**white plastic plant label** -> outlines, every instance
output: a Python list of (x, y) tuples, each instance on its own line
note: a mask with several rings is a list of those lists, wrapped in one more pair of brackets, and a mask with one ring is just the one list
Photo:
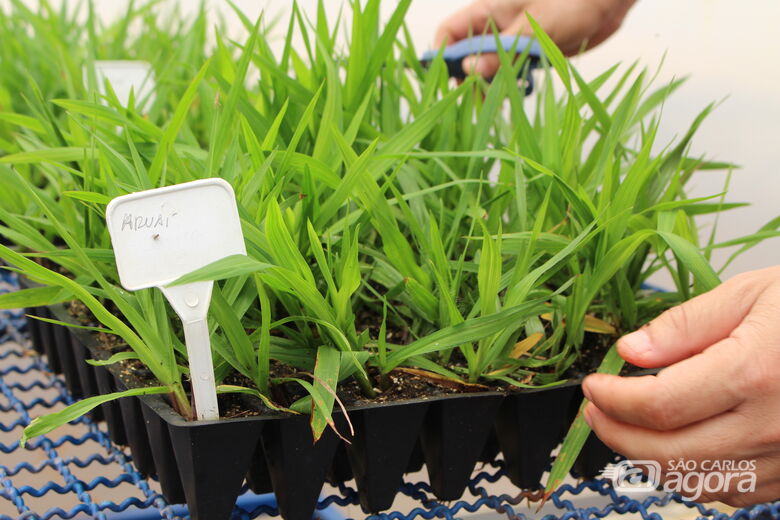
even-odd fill
[[(154, 74), (151, 64), (145, 61), (121, 60), (103, 60), (94, 62), (94, 68), (97, 91), (102, 96), (106, 95), (105, 81), (109, 82), (119, 101), (126, 107), (129, 103), (131, 91), (134, 92), (136, 106), (147, 109), (154, 103), (156, 84)], [(88, 85), (88, 71), (85, 65), (84, 74), (84, 82)]]
[(188, 273), (227, 256), (246, 253), (234, 192), (230, 184), (221, 178), (209, 178), (117, 197), (108, 204), (106, 212), (109, 230), (116, 257), (117, 267), (122, 285), (129, 290), (163, 286)]
[(190, 365), (190, 372), (197, 415), (199, 419), (218, 419), (218, 412), (208, 328), (206, 320), (213, 284), (213, 280), (170, 287), (166, 285), (186, 274), (228, 256), (246, 253), (245, 245), (233, 189), (224, 179), (212, 178), (129, 194), (115, 198), (107, 205), (106, 216), (121, 285), (131, 291), (154, 287), (159, 288), (182, 320)]

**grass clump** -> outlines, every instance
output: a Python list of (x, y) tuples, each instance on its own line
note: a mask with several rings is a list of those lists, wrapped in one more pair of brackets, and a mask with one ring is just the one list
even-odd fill
[[(71, 59), (69, 88), (56, 89), (46, 76), (24, 75), (36, 95), (0, 114), (4, 124), (0, 178), (7, 203), (0, 205), (0, 233), (16, 246), (0, 248), (3, 260), (42, 286), (0, 300), (3, 305), (32, 306), (78, 299), (86, 304), (108, 333), (119, 335), (130, 347), (120, 360), (137, 358), (151, 370), (158, 383), (135, 392), (166, 393), (185, 416), (192, 415), (186, 389), (186, 354), (175, 316), (157, 291), (124, 292), (120, 287), (103, 215), (105, 203), (120, 194), (208, 177), (223, 177), (235, 188), (249, 256), (228, 258), (181, 278), (178, 283), (217, 278), (209, 318), (216, 374), (223, 391), (251, 392), (273, 408), (311, 414), (315, 440), (329, 424), (338, 389), (354, 380), (366, 400), (384, 392), (390, 372), (407, 366), (468, 387), (530, 388), (556, 384), (596, 366), (615, 338), (669, 307), (717, 285), (720, 277), (709, 261), (716, 240), (700, 244), (696, 216), (735, 209), (716, 188), (708, 198), (688, 199), (684, 186), (697, 172), (732, 167), (687, 155), (692, 137), (712, 107), (706, 107), (676, 143), (657, 143), (657, 109), (682, 83), (678, 81), (653, 89), (647, 72), (614, 66), (592, 80), (582, 77), (538, 27), (534, 29), (546, 55), (533, 109), (516, 81), (526, 62), (502, 53), (502, 68), (490, 84), (474, 76), (458, 85), (450, 81), (441, 57), (423, 69), (403, 21), (411, 1), (402, 0), (386, 24), (379, 24), (379, 0), (354, 5), (348, 45), (336, 44), (342, 20), (329, 20), (322, 3), (310, 19), (294, 3), (282, 54), (274, 55), (264, 38), (262, 19), (255, 24), (239, 13), (249, 37), (238, 44), (215, 32), (215, 46), (206, 57), (204, 12), (169, 33), (152, 24), (137, 42), (137, 57), (152, 51), (160, 89), (148, 115), (109, 96), (102, 100), (81, 84), (80, 67), (99, 53), (114, 58), (126, 50), (105, 46), (88, 30), (87, 53)], [(26, 437), (46, 432), (105, 398), (84, 401), (27, 427)], [(672, 275), (674, 290), (659, 295), (642, 289), (649, 277), (662, 269)], [(45, 16), (18, 9), (15, 15), (33, 23), (76, 24), (65, 15), (45, 10)], [(754, 234), (725, 245), (745, 248), (778, 233), (776, 220)], [(151, 24), (156, 3), (128, 10)], [(101, 32), (109, 42), (124, 30), (120, 21)], [(298, 385), (301, 392), (285, 403), (278, 389)], [(61, 42), (37, 42), (59, 48), (76, 38), (69, 29)], [(246, 380), (244, 387), (226, 383), (237, 373)], [(291, 45), (295, 33), (302, 35), (302, 48)], [(21, 71), (0, 87), (8, 92)], [(563, 91), (555, 92), (553, 77), (561, 79)]]

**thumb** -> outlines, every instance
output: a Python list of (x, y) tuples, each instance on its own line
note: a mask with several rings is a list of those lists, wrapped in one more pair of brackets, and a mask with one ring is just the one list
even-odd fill
[(649, 368), (664, 367), (695, 355), (728, 336), (743, 320), (760, 294), (762, 287), (759, 279), (751, 274), (738, 276), (707, 293), (698, 296), (678, 306), (671, 308), (642, 328), (621, 338), (617, 346), (619, 354), (628, 362), (641, 367)]

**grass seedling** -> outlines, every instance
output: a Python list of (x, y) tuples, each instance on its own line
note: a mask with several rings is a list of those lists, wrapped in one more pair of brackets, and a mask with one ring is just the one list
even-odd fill
[[(699, 244), (696, 216), (739, 208), (714, 192), (711, 198), (688, 199), (684, 187), (698, 171), (733, 168), (687, 155), (692, 138), (711, 108), (706, 106), (679, 141), (659, 144), (657, 109), (682, 83), (678, 81), (653, 89), (645, 72), (614, 66), (595, 78), (583, 78), (533, 21), (545, 58), (538, 78), (535, 104), (527, 101), (517, 79), (526, 59), (501, 53), (502, 69), (490, 83), (473, 76), (458, 85), (449, 80), (441, 57), (423, 69), (403, 21), (410, 2), (402, 0), (386, 23), (380, 23), (380, 0), (354, 3), (348, 43), (336, 44), (343, 19), (326, 16), (323, 2), (310, 18), (293, 3), (283, 50), (276, 56), (266, 42), (263, 24), (239, 15), (249, 36), (235, 43), (216, 30), (213, 51), (203, 52), (206, 31), (203, 13), (167, 32), (154, 22), (155, 4), (129, 10), (145, 27), (127, 54), (153, 62), (160, 87), (147, 115), (109, 95), (97, 100), (72, 71), (63, 91), (44, 75), (26, 80), (30, 95), (1, 114), (0, 233), (16, 246), (0, 248), (0, 258), (45, 286), (0, 298), (0, 305), (38, 305), (80, 299), (106, 328), (124, 339), (181, 411), (188, 414), (186, 354), (166, 303), (144, 291), (130, 296), (119, 288), (103, 216), (105, 204), (116, 195), (208, 177), (223, 177), (236, 191), (248, 257), (230, 257), (185, 276), (175, 283), (217, 279), (211, 306), (210, 329), (217, 377), (223, 391), (254, 394), (270, 408), (311, 414), (314, 439), (330, 425), (338, 391), (354, 383), (366, 401), (383, 392), (392, 371), (407, 369), (435, 381), (508, 390), (558, 384), (600, 364), (584, 351), (608, 352), (618, 335), (639, 326), (665, 309), (720, 283), (708, 255), (715, 247), (747, 248), (777, 234), (778, 219), (739, 241)], [(91, 20), (86, 55), (71, 57), (73, 72), (94, 59), (124, 52), (105, 43), (127, 30), (121, 22), (104, 27)], [(32, 24), (78, 24), (70, 15), (18, 10), (12, 15)], [(26, 436), (43, 433), (107, 397), (103, 396), (29, 428)], [(670, 272), (676, 286), (663, 295), (649, 294), (642, 285), (660, 269)], [(0, 94), (20, 81), (17, 73), (0, 82)], [(611, 353), (604, 370), (619, 369)], [(292, 34), (300, 34), (303, 45), (294, 47)], [(557, 93), (553, 77), (564, 85)]]

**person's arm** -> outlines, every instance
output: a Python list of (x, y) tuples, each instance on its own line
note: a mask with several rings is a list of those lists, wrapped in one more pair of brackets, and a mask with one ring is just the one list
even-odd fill
[(659, 461), (662, 468), (681, 459), (695, 461), (700, 469), (703, 461), (755, 461), (756, 490), (749, 493), (740, 492), (733, 481), (727, 490), (704, 491), (701, 501), (720, 500), (736, 507), (780, 498), (780, 312), (780, 270), (779, 266), (737, 276), (716, 288), (664, 313), (645, 327), (622, 338), (618, 343), (618, 352), (628, 363), (647, 368), (666, 367), (656, 376), (622, 377), (600, 374), (588, 375), (583, 384), (583, 391), (591, 402), (584, 410), (585, 419), (604, 442), (627, 458)]
[[(436, 45), (450, 44), (473, 35), (479, 35), (490, 31), (492, 21), (502, 34), (533, 36), (525, 13), (530, 13), (566, 55), (572, 55), (601, 43), (618, 29), (634, 0), (478, 0), (448, 17), (438, 28), (435, 39)], [(473, 71), (486, 77), (494, 77), (500, 62), (495, 54), (486, 54), (479, 57), (466, 57), (463, 64), (464, 71)]]

